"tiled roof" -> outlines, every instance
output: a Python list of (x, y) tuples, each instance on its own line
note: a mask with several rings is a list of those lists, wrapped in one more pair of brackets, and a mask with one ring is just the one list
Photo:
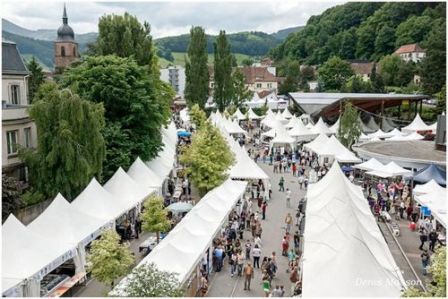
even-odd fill
[(268, 71), (267, 67), (254, 67), (250, 66), (252, 67), (243, 67), (239, 68), (244, 75), (245, 77), (246, 84), (253, 84), (256, 82), (275, 82), (278, 80), (277, 79), (273, 74)]
[(2, 41), (2, 74), (10, 74), (27, 75), (28, 71), (20, 54), (15, 43), (10, 42)]
[(355, 74), (359, 75), (370, 74), (372, 70), (374, 62), (351, 62), (349, 61), (351, 67), (355, 73)]
[(418, 44), (414, 43), (415, 44), (411, 44), (403, 45), (393, 53), (397, 54), (407, 53), (420, 52), (425, 52)]

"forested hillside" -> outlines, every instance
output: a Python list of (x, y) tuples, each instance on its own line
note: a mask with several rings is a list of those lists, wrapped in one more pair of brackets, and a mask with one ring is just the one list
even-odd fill
[(418, 43), (425, 49), (429, 46), (428, 37), (435, 34), (441, 35), (445, 33), (446, 20), (445, 13), (447, 4), (439, 2), (391, 2), (387, 3), (369, 2), (358, 2), (335, 6), (327, 10), (320, 15), (311, 17), (304, 28), (300, 31), (289, 35), (285, 41), (269, 53), (276, 61), (286, 58), (291, 58), (307, 64), (321, 64), (333, 56), (338, 56), (343, 59), (362, 59), (379, 60), (382, 56), (393, 53), (401, 44)]

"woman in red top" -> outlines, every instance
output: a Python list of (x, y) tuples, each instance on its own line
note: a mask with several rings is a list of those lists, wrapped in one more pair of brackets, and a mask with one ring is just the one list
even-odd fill
[(287, 254), (289, 247), (289, 242), (287, 240), (286, 236), (285, 236), (282, 241), (282, 254), (283, 256), (287, 256)]

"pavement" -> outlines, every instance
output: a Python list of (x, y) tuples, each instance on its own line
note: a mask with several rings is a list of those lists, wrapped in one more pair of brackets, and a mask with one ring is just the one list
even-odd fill
[[(271, 178), (272, 192), (272, 198), (268, 203), (265, 220), (261, 220), (262, 226), (262, 256), (270, 256), (273, 251), (276, 251), (278, 269), (275, 277), (272, 282), (271, 289), (278, 285), (282, 285), (286, 288), (285, 297), (291, 295), (291, 283), (289, 280), (289, 274), (285, 272), (288, 267), (288, 258), (281, 255), (281, 245), (282, 239), (285, 233), (285, 218), (288, 212), (295, 218), (296, 210), (300, 199), (305, 196), (305, 190), (299, 190), (299, 185), (297, 181), (297, 177), (293, 177), (291, 172), (287, 173), (273, 173), (273, 166), (259, 162), (258, 164), (266, 173)], [(261, 269), (255, 269), (254, 278), (251, 283), (251, 291), (244, 291), (244, 278), (236, 276), (231, 277), (230, 272), (230, 266), (227, 259), (222, 271), (217, 273), (213, 273), (210, 277), (208, 297), (264, 297), (265, 295), (262, 289)], [(286, 208), (285, 192), (280, 192), (278, 188), (278, 183), (282, 175), (285, 180), (285, 191), (287, 187), (292, 191), (291, 208)], [(244, 232), (244, 240), (252, 239), (249, 231)], [(292, 238), (296, 227), (291, 230), (291, 235), (290, 248), (294, 246)], [(252, 207), (257, 207), (255, 200)]]

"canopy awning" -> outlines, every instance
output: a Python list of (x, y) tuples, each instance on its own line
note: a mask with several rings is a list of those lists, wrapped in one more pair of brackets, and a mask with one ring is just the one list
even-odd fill
[(417, 114), (414, 119), (409, 125), (402, 128), (401, 131), (404, 133), (411, 133), (419, 131), (432, 131), (432, 128), (423, 122), (423, 121), (418, 113)]
[(367, 161), (357, 165), (353, 166), (353, 168), (359, 169), (367, 171), (373, 171), (381, 169), (383, 169), (384, 165), (380, 162), (374, 158), (372, 158)]
[(433, 180), (438, 184), (444, 186), (446, 186), (446, 172), (435, 165), (434, 164), (430, 164), (430, 165), (422, 169), (414, 174), (414, 182), (419, 183), (425, 183), (430, 181)]
[(371, 171), (367, 172), (367, 174), (383, 178), (393, 177), (400, 176), (404, 176), (412, 174), (412, 172), (401, 167), (394, 162), (390, 162), (382, 167), (379, 167), (378, 169)]

